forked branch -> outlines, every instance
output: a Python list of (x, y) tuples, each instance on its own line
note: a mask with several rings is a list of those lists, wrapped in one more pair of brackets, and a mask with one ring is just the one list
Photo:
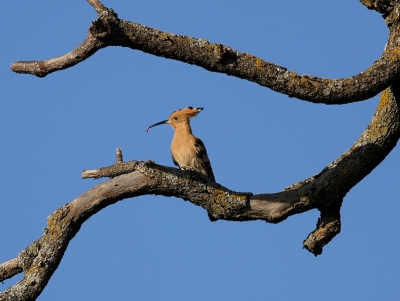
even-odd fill
[[(236, 50), (228, 46), (200, 39), (168, 33), (136, 23), (119, 19), (116, 13), (111, 9), (106, 8), (99, 0), (87, 0), (98, 12), (98, 19), (94, 21), (83, 43), (70, 52), (60, 57), (41, 61), (22, 61), (13, 63), (11, 68), (14, 72), (31, 74), (42, 77), (54, 72), (68, 68), (83, 61), (102, 48), (112, 46), (120, 46), (138, 50), (154, 55), (172, 59), (186, 63), (196, 65), (210, 71), (222, 73), (251, 81), (283, 94), (315, 103), (336, 104), (344, 104), (364, 100), (374, 96), (389, 86), (400, 69), (400, 28), (398, 22), (392, 22), (389, 27), (390, 31), (389, 39), (382, 56), (365, 71), (351, 77), (339, 79), (330, 79), (306, 75), (300, 75), (283, 67), (263, 60), (250, 54)], [(400, 6), (396, 2), (396, 7)]]
[(331, 80), (298, 75), (283, 68), (219, 44), (212, 44), (204, 40), (170, 34), (141, 25), (119, 19), (113, 11), (105, 7), (97, 0), (87, 0), (98, 11), (99, 17), (91, 26), (88, 36), (81, 46), (65, 56), (40, 62), (19, 62), (12, 65), (13, 71), (44, 76), (52, 72), (67, 68), (82, 61), (103, 47), (112, 46), (123, 46), (197, 65), (211, 71), (220, 72), (246, 79), (288, 95), (315, 102), (332, 103), (344, 103), (364, 99), (377, 93), (384, 87), (389, 87), (382, 93), (378, 107), (369, 125), (352, 147), (316, 175), (292, 185), (281, 192), (255, 195), (233, 191), (209, 180), (201, 174), (158, 165), (153, 162), (123, 161), (121, 152), (117, 153), (116, 163), (112, 166), (84, 172), (83, 177), (110, 177), (113, 178), (91, 189), (68, 204), (55, 211), (47, 220), (47, 226), (42, 237), (31, 244), (16, 257), (0, 265), (0, 281), (10, 278), (19, 273), (24, 272), (22, 280), (0, 294), (0, 300), (36, 300), (58, 266), (69, 243), (86, 220), (102, 209), (121, 200), (146, 195), (176, 196), (202, 207), (220, 219), (235, 221), (263, 220), (272, 223), (278, 223), (295, 214), (314, 209), (319, 210), (321, 214), (315, 229), (305, 240), (303, 246), (315, 255), (321, 254), (323, 248), (341, 230), (340, 211), (342, 202), (348, 191), (358, 183), (378, 165), (395, 146), (400, 136), (400, 85), (396, 77), (399, 70), (398, 24), (395, 13), (398, 9), (388, 9), (388, 5), (398, 6), (397, 1), (365, 1), (369, 7), (378, 9), (384, 14), (391, 33), (388, 44), (381, 58), (366, 71), (348, 79)]
[[(318, 208), (321, 213), (316, 229), (304, 240), (304, 247), (315, 255), (321, 254), (323, 247), (336, 235), (340, 232), (340, 208), (345, 194), (380, 163), (397, 143), (400, 135), (400, 112), (399, 105), (400, 89), (395, 85), (383, 92), (376, 113), (365, 131), (352, 147), (318, 174), (291, 186), (282, 192), (256, 195), (232, 191), (216, 183), (211, 182), (201, 174), (191, 171), (183, 171), (173, 168), (158, 165), (152, 162), (122, 162), (122, 154), (117, 157), (117, 162), (111, 167), (88, 172), (94, 177), (105, 176), (115, 177), (91, 189), (70, 203), (55, 211), (47, 220), (48, 225), (40, 239), (30, 245), (14, 259), (0, 265), (0, 282), (22, 271), (26, 273), (21, 281), (0, 294), (0, 300), (34, 300), (39, 295), (58, 266), (70, 241), (76, 234), (84, 222), (100, 210), (120, 200), (148, 194), (179, 197), (204, 208), (218, 218), (232, 221), (263, 220), (273, 223), (277, 223), (295, 214)], [(132, 169), (127, 175), (126, 165)]]

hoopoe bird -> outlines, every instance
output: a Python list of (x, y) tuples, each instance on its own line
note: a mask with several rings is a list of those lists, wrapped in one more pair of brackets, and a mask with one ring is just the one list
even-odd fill
[(168, 119), (154, 124), (148, 127), (146, 130), (148, 132), (150, 128), (163, 124), (170, 124), (175, 131), (170, 148), (173, 162), (177, 166), (181, 169), (193, 169), (205, 175), (211, 180), (215, 182), (215, 179), (211, 165), (204, 143), (198, 138), (193, 135), (190, 124), (190, 118), (194, 117), (203, 110), (202, 106), (198, 108), (188, 107), (173, 112)]
[[(170, 124), (174, 130), (174, 135), (170, 147), (173, 163), (182, 170), (189, 169), (193, 169), (203, 174), (211, 180), (215, 182), (215, 178), (207, 152), (204, 143), (198, 138), (193, 135), (189, 119), (194, 117), (203, 110), (202, 106), (198, 108), (189, 107), (173, 112), (168, 119), (154, 124), (148, 127), (146, 130), (148, 132), (150, 128), (164, 124)], [(209, 217), (211, 221), (217, 220), (209, 213)]]

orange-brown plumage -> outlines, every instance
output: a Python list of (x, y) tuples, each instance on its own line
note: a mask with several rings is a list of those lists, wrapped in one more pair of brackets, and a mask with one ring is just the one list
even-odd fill
[(206, 149), (203, 142), (192, 134), (190, 123), (190, 118), (194, 117), (204, 109), (202, 108), (198, 108), (189, 107), (173, 112), (168, 119), (152, 125), (147, 128), (147, 132), (152, 127), (164, 124), (170, 124), (175, 131), (171, 145), (171, 152), (173, 161), (175, 165), (182, 169), (189, 168), (199, 171), (213, 181), (215, 180), (210, 161), (208, 157)]

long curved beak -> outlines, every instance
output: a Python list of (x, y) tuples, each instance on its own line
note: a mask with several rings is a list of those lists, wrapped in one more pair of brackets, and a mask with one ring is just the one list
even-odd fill
[(169, 124), (168, 119), (163, 121), (162, 121), (154, 124), (148, 127), (147, 126), (146, 132), (148, 132), (150, 128), (160, 125), (165, 124)]

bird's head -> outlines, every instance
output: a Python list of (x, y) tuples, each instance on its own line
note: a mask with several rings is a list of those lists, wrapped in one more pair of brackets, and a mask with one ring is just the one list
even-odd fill
[(146, 130), (148, 132), (151, 127), (154, 127), (163, 124), (170, 124), (175, 130), (179, 125), (188, 124), (189, 124), (189, 119), (195, 117), (198, 113), (202, 111), (203, 109), (202, 107), (196, 108), (190, 107), (186, 107), (188, 108), (181, 109), (173, 112), (168, 119), (154, 124), (148, 127)]

